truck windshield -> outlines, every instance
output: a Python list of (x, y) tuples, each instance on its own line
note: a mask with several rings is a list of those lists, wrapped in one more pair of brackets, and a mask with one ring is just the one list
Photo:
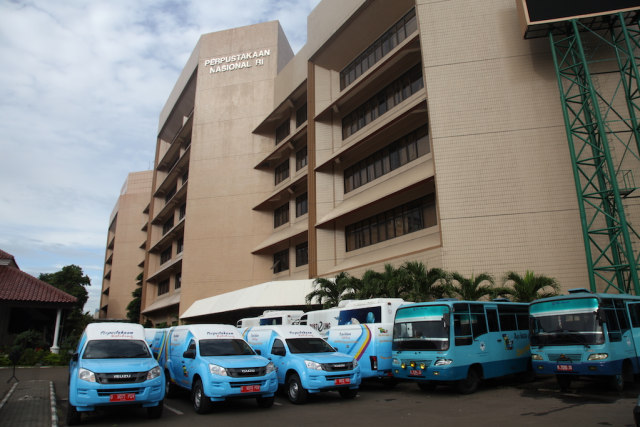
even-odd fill
[(397, 323), (394, 326), (392, 350), (400, 351), (407, 350), (436, 350), (441, 351), (449, 349), (449, 324), (442, 319), (430, 320), (416, 321)]
[(145, 341), (139, 340), (116, 340), (111, 339), (107, 340), (92, 340), (88, 342), (82, 358), (85, 359), (109, 359), (132, 358), (150, 358), (151, 354)]
[(199, 344), (200, 352), (200, 356), (223, 356), (246, 355), (254, 355), (255, 353), (245, 341), (241, 339), (212, 339), (210, 340), (201, 340)]
[(579, 313), (557, 314), (545, 316), (536, 316), (530, 318), (530, 335), (531, 345), (539, 346), (568, 345), (591, 345), (604, 343), (604, 334), (595, 312)]
[(293, 338), (291, 339), (286, 339), (287, 344), (291, 353), (312, 353), (333, 352), (337, 351), (334, 348), (321, 338)]

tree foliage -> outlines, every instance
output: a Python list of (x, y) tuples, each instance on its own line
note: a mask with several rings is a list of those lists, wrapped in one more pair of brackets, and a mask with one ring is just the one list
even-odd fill
[(350, 299), (355, 297), (353, 286), (353, 277), (345, 272), (340, 272), (334, 279), (318, 278), (314, 280), (314, 290), (306, 296), (306, 303), (311, 304), (315, 300), (325, 308), (335, 307), (343, 299)]
[(456, 272), (455, 272), (450, 275), (452, 281), (449, 285), (448, 292), (451, 296), (456, 296), (463, 300), (474, 301), (479, 300), (485, 297), (491, 298), (495, 295), (495, 291), (494, 287), (495, 283), (495, 279), (488, 273), (483, 273), (476, 276), (466, 277)]
[(131, 322), (138, 323), (140, 319), (141, 305), (141, 301), (142, 289), (139, 285), (132, 293), (132, 299), (127, 306), (127, 319)]
[(553, 278), (542, 275), (536, 275), (533, 271), (527, 270), (524, 276), (512, 271), (508, 272), (503, 279), (503, 287), (498, 290), (499, 295), (510, 296), (513, 301), (518, 302), (530, 302), (542, 298), (558, 295), (560, 287), (559, 283)]

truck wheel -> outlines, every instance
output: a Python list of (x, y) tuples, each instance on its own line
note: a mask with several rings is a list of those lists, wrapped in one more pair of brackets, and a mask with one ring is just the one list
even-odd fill
[(81, 423), (81, 413), (76, 410), (75, 406), (74, 406), (69, 403), (67, 407), (66, 420), (67, 425), (71, 426), (72, 425), (77, 425)]
[(462, 394), (469, 394), (474, 393), (477, 389), (479, 385), (480, 381), (480, 376), (477, 371), (474, 367), (470, 367), (466, 379), (458, 380), (456, 384), (457, 391)]
[(610, 387), (615, 391), (622, 392), (624, 389), (625, 382), (624, 381), (624, 376), (620, 373), (610, 377)]
[(564, 374), (557, 374), (556, 379), (560, 389), (560, 391), (564, 392), (568, 391), (569, 388), (572, 380), (571, 376)]
[(212, 408), (212, 402), (204, 393), (202, 382), (198, 377), (194, 383), (192, 391), (192, 397), (194, 410), (199, 414), (204, 414), (210, 412)]
[(176, 397), (177, 393), (177, 387), (171, 380), (171, 378), (168, 372), (165, 372), (165, 398), (172, 398)]
[(289, 378), (287, 382), (287, 394), (290, 401), (295, 404), (301, 404), (307, 401), (308, 393), (302, 386), (300, 379), (298, 374), (293, 373)]
[(260, 397), (256, 398), (257, 403), (259, 407), (264, 408), (269, 408), (273, 406), (275, 398), (276, 397), (273, 396), (269, 397)]
[(163, 408), (163, 401), (160, 401), (158, 405), (153, 407), (148, 407), (147, 410), (147, 418), (152, 419), (156, 419), (161, 417), (162, 416)]
[(339, 389), (339, 393), (342, 399), (353, 399), (357, 395), (358, 389), (354, 389), (344, 388), (343, 389)]

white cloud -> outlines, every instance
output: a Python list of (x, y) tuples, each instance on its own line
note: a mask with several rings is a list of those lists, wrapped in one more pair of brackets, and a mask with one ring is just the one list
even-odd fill
[(77, 264), (92, 278), (91, 297), (86, 310), (97, 309), (109, 216), (128, 172), (150, 169), (152, 164), (159, 114), (180, 72), (201, 34), (278, 19), (295, 52), (305, 43), (307, 15), (320, 0), (231, 0), (201, 1), (193, 0), (91, 1), (8, 0), (0, 3), (0, 167), (0, 249), (13, 254), (21, 268), (32, 275), (55, 271), (67, 264)]

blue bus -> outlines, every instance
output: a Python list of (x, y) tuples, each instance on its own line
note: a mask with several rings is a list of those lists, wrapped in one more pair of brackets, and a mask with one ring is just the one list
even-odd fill
[(532, 363), (536, 373), (543, 375), (555, 375), (561, 390), (566, 390), (573, 380), (581, 376), (597, 377), (608, 380), (611, 386), (618, 391), (623, 390), (625, 382), (632, 382), (634, 375), (640, 372), (638, 355), (640, 351), (640, 297), (623, 294), (592, 293), (585, 289), (573, 289), (566, 295), (546, 298), (534, 301), (530, 306), (530, 323)]
[(528, 330), (528, 304), (503, 301), (463, 301), (444, 299), (433, 302), (414, 303), (399, 307), (396, 313), (393, 331), (392, 354), (393, 375), (400, 379), (415, 381), (422, 390), (433, 390), (437, 384), (451, 384), (462, 394), (473, 393), (484, 379), (531, 371)]

